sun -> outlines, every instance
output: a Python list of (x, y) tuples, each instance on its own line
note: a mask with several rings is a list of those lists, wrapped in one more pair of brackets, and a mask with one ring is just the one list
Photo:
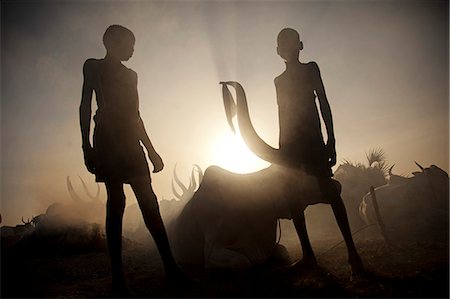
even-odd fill
[(240, 173), (247, 173), (256, 171), (269, 166), (271, 164), (256, 156), (247, 146), (240, 135), (228, 131), (214, 141), (213, 146), (213, 164), (233, 172)]

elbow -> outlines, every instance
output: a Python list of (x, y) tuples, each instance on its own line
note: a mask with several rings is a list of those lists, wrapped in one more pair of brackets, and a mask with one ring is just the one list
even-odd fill
[(91, 101), (86, 99), (86, 97), (82, 97), (81, 102), (79, 108), (80, 111), (84, 111), (89, 110), (90, 112), (91, 108)]

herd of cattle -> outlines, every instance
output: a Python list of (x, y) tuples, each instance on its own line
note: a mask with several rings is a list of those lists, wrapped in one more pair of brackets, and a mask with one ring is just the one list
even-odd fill
[[(382, 219), (390, 238), (394, 239), (407, 237), (408, 238), (428, 240), (437, 238), (448, 242), (449, 200), (449, 178), (447, 173), (443, 170), (435, 165), (425, 168), (417, 163), (421, 171), (414, 172), (412, 177), (406, 177), (390, 174), (388, 183), (375, 189), (375, 195)], [(359, 206), (359, 214), (366, 224), (374, 223), (378, 222), (372, 196), (369, 192), (363, 198)]]
[[(251, 149), (257, 154), (272, 163), (269, 167), (254, 173), (236, 174), (216, 166), (209, 167), (203, 173), (197, 164), (192, 170), (189, 186), (185, 187), (174, 171), (174, 179), (181, 193), (172, 185), (172, 189), (177, 199), (159, 201), (161, 213), (166, 225), (175, 257), (180, 263), (202, 265), (209, 268), (245, 269), (262, 263), (279, 250), (285, 250), (277, 241), (277, 220), (283, 218), (291, 219), (289, 201), (297, 203), (299, 212), (303, 212), (306, 207), (320, 203), (330, 203), (323, 197), (316, 178), (305, 174), (300, 170), (281, 163), (276, 158), (277, 153), (272, 149), (263, 153), (264, 142), (257, 138), (248, 116), (245, 95), (239, 83), (224, 83), (224, 96), (226, 84), (232, 85), (237, 91), (237, 107), (227, 107), (237, 115), (241, 133)], [(380, 216), (392, 241), (404, 237), (424, 239), (433, 235), (448, 240), (449, 194), (449, 177), (445, 171), (434, 165), (425, 168), (416, 163), (421, 171), (414, 172), (412, 177), (395, 176), (390, 168), (388, 183), (375, 188), (376, 200), (371, 193), (362, 194), (356, 208), (344, 201), (349, 218), (358, 217), (368, 224), (378, 224), (380, 220), (374, 207), (378, 206)], [(15, 226), (1, 226), (2, 248), (31, 238), (35, 240), (53, 235), (67, 235), (67, 231), (85, 232), (90, 240), (104, 240), (105, 201), (100, 200), (99, 186), (95, 195), (91, 195), (83, 180), (80, 180), (87, 196), (79, 196), (75, 191), (69, 178), (67, 178), (67, 188), (72, 199), (71, 203), (57, 203), (50, 205), (44, 213)], [(133, 237), (140, 231), (149, 236), (146, 231), (137, 205), (132, 205), (125, 210), (124, 234)], [(355, 264), (349, 248), (349, 262)], [(77, 234), (77, 240), (84, 239)], [(339, 182), (331, 181), (339, 187)]]
[[(285, 250), (276, 243), (277, 218), (291, 218), (280, 194), (270, 193), (260, 186), (267, 184), (263, 177), (257, 185), (247, 183), (253, 177), (261, 174), (237, 175), (216, 167), (211, 167), (206, 170), (204, 175), (199, 167), (195, 166), (191, 176), (189, 186), (184, 187), (174, 170), (174, 179), (182, 193), (173, 188), (176, 199), (160, 201), (161, 214), (167, 226), (175, 256), (182, 263), (201, 264), (207, 267), (221, 267), (237, 269), (245, 268), (262, 263), (278, 250)], [(414, 172), (412, 177), (405, 177), (389, 173), (388, 183), (375, 189), (376, 198), (381, 216), (391, 240), (412, 238), (428, 240), (433, 237), (444, 238), (448, 237), (449, 203), (449, 178), (447, 173), (435, 165), (425, 168), (419, 165), (420, 171)], [(15, 226), (2, 226), (0, 230), (2, 247), (11, 246), (23, 239), (65, 234), (65, 242), (70, 231), (84, 232), (77, 239), (92, 240), (93, 234), (104, 235), (102, 225), (105, 215), (105, 203), (99, 197), (99, 188), (93, 197), (82, 182), (89, 200), (84, 199), (73, 190), (71, 181), (67, 177), (67, 187), (73, 203), (55, 203), (49, 206), (44, 213), (26, 220), (22, 219), (22, 223)], [(127, 208), (125, 218), (133, 221), (133, 225), (125, 223), (124, 232), (127, 237), (138, 239), (149, 236), (142, 221), (138, 207), (133, 205)], [(346, 208), (349, 216), (359, 217), (367, 224), (378, 224), (371, 194), (369, 192), (361, 198), (358, 210)], [(272, 166), (265, 176), (280, 178), (275, 184), (283, 184), (283, 171)], [(226, 182), (218, 185), (210, 182), (219, 180)]]

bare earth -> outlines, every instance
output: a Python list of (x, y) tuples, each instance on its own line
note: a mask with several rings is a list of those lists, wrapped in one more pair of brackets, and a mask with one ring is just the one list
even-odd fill
[[(304, 269), (291, 272), (282, 269), (279, 261), (273, 261), (265, 265), (246, 273), (228, 273), (208, 272), (201, 269), (190, 269), (191, 275), (200, 281), (197, 285), (176, 289), (166, 286), (163, 279), (163, 267), (155, 247), (128, 241), (125, 242), (124, 256), (125, 270), (130, 289), (138, 297), (297, 297), (319, 297), (323, 298), (338, 297), (353, 298), (357, 297), (402, 298), (432, 297), (449, 298), (449, 252), (448, 242), (428, 242), (406, 241), (398, 242), (390, 248), (385, 245), (382, 239), (372, 234), (370, 238), (363, 236), (355, 237), (355, 242), (367, 271), (364, 275), (351, 277), (348, 265), (345, 244), (329, 249), (341, 240), (337, 237), (313, 238), (312, 243), (320, 266), (316, 269)], [(107, 253), (102, 245), (95, 250), (80, 250), (71, 252), (58, 250), (46, 253), (28, 246), (14, 252), (2, 250), (1, 269), (1, 297), (100, 298), (112, 297), (110, 289), (109, 263)], [(281, 243), (287, 247), (292, 262), (302, 257), (299, 244), (293, 236), (282, 238)]]

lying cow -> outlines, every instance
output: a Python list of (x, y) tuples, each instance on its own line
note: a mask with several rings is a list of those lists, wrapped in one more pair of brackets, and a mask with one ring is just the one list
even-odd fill
[[(390, 172), (391, 177), (388, 184), (375, 188), (376, 199), (379, 207), (380, 215), (388, 232), (393, 236), (398, 237), (430, 237), (431, 233), (441, 234), (448, 230), (449, 194), (449, 178), (447, 173), (443, 170), (435, 165), (425, 168), (416, 163), (422, 171), (413, 173), (413, 177), (407, 178), (394, 175)], [(371, 194), (367, 193), (364, 197), (360, 205), (360, 215), (366, 224), (377, 223)]]
[(31, 234), (34, 230), (34, 218), (30, 221), (31, 220), (24, 221), (23, 216), (22, 218), (22, 223), (24, 224), (19, 224), (15, 226), (2, 226), (0, 229), (0, 237), (3, 238), (14, 238), (18, 240), (19, 240), (25, 236)]
[[(258, 156), (272, 163), (270, 167), (254, 173), (246, 174), (235, 174), (215, 166), (207, 168), (199, 188), (169, 229), (175, 258), (181, 263), (199, 264), (209, 268), (245, 269), (264, 262), (272, 255), (276, 247), (276, 223), (279, 218), (291, 218), (290, 210), (294, 208), (303, 215), (306, 206), (321, 203), (331, 203), (324, 197), (317, 178), (308, 175), (303, 171), (281, 162), (282, 158), (277, 149), (272, 148), (259, 138), (250, 121), (245, 94), (241, 85), (236, 82), (223, 83), (224, 99), (233, 100), (225, 85), (231, 85), (236, 88), (237, 100), (237, 107), (226, 108), (227, 113), (236, 109), (240, 131), (247, 144)], [(355, 249), (350, 231), (344, 228), (349, 226), (345, 211), (334, 215), (342, 228), (349, 254), (349, 261), (354, 271), (362, 269), (361, 261)], [(308, 256), (315, 261), (306, 231), (305, 223), (303, 221), (301, 238), (303, 257)], [(330, 179), (329, 184), (340, 190), (340, 183)]]

